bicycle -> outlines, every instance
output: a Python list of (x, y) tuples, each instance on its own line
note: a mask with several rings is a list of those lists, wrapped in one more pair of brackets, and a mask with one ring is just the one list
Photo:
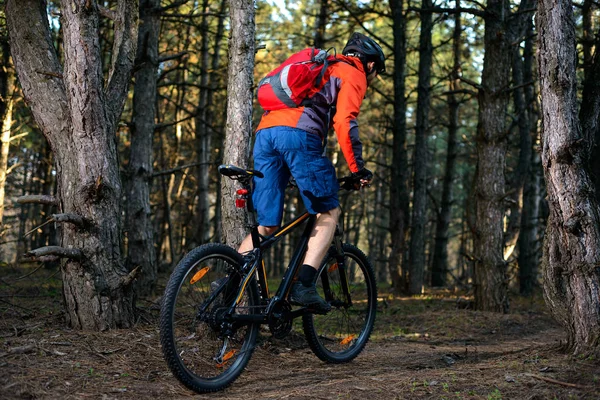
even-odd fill
[[(332, 245), (317, 273), (317, 291), (333, 308), (323, 316), (306, 307), (293, 309), (287, 298), (295, 276), (301, 264), (317, 216), (305, 213), (284, 225), (271, 235), (264, 237), (259, 234), (251, 197), (252, 177), (262, 178), (263, 174), (257, 171), (222, 165), (218, 170), (222, 175), (241, 182), (242, 189), (237, 190), (236, 207), (244, 209), (255, 249), (244, 255), (223, 244), (207, 244), (196, 248), (183, 257), (173, 272), (167, 284), (163, 298), (160, 317), (160, 337), (164, 357), (172, 373), (183, 385), (199, 393), (219, 391), (230, 385), (242, 373), (254, 350), (260, 325), (267, 325), (273, 336), (281, 339), (291, 332), (293, 319), (301, 317), (304, 334), (311, 349), (318, 358), (328, 363), (343, 363), (351, 361), (363, 351), (372, 331), (376, 313), (377, 291), (373, 267), (363, 252), (353, 245), (342, 242), (342, 229), (338, 226)], [(263, 255), (265, 251), (304, 222), (305, 228), (280, 284), (274, 295), (269, 291)], [(341, 178), (341, 187), (350, 190), (359, 188), (359, 182), (350, 178)]]

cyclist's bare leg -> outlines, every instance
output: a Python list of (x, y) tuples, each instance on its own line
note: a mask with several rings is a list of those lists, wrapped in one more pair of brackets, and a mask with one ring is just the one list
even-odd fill
[[(244, 253), (249, 251), (253, 249), (253, 245), (251, 235), (248, 235), (242, 242), (238, 250), (239, 253)], [(266, 236), (270, 235), (275, 232), (278, 228), (278, 226), (259, 226), (258, 229), (260, 234), (264, 236)]]
[(339, 207), (323, 213), (317, 214), (317, 218), (316, 223), (308, 243), (308, 248), (304, 259), (303, 264), (309, 265), (316, 269), (318, 269), (328, 250), (332, 242), (335, 232), (336, 227), (341, 211)]

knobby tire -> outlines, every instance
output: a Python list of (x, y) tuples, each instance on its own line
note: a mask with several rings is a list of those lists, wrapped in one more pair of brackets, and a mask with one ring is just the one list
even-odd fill
[[(233, 304), (241, 282), (240, 269), (244, 262), (240, 254), (230, 247), (220, 244), (207, 244), (194, 249), (181, 260), (171, 275), (163, 297), (160, 319), (160, 338), (164, 357), (173, 375), (188, 388), (199, 393), (215, 392), (223, 389), (231, 384), (243, 371), (252, 355), (257, 339), (259, 324), (252, 324), (242, 326), (229, 338), (227, 346), (223, 345), (225, 335), (220, 334), (221, 328), (217, 322), (227, 306)], [(253, 277), (248, 284), (236, 311), (250, 313), (260, 304), (256, 281)], [(214, 292), (219, 293), (212, 302), (207, 301)], [(203, 312), (198, 311), (207, 304), (207, 310)], [(225, 360), (220, 363), (214, 359)]]

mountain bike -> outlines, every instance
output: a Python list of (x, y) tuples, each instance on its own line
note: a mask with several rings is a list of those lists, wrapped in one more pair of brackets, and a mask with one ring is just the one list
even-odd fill
[[(218, 170), (222, 175), (238, 181), (242, 187), (237, 190), (236, 207), (244, 209), (254, 248), (246, 254), (240, 254), (232, 248), (223, 244), (207, 244), (196, 248), (183, 257), (174, 270), (167, 284), (162, 302), (160, 318), (160, 336), (164, 357), (174, 376), (186, 387), (200, 393), (219, 391), (231, 384), (243, 371), (255, 348), (260, 325), (267, 325), (273, 337), (282, 338), (291, 332), (293, 319), (301, 317), (303, 330), (310, 348), (319, 359), (331, 363), (346, 363), (358, 356), (364, 348), (371, 334), (376, 314), (377, 290), (373, 267), (363, 252), (353, 245), (342, 242), (343, 232), (338, 225), (333, 243), (319, 269), (316, 278), (317, 291), (332, 307), (324, 316), (307, 307), (293, 307), (288, 300), (288, 295), (307, 248), (307, 244), (317, 216), (304, 213), (268, 236), (260, 236), (252, 201), (252, 178), (259, 179), (264, 175), (258, 171), (223, 165)], [(304, 225), (304, 229), (279, 286), (273, 294), (269, 288), (263, 254), (286, 235)], [(341, 178), (341, 187), (349, 190), (358, 189), (361, 184), (351, 178)]]

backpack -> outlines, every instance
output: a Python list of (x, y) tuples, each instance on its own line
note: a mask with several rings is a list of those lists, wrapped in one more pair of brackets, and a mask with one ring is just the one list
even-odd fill
[(320, 90), (327, 67), (333, 63), (340, 61), (333, 55), (329, 56), (328, 51), (314, 48), (307, 48), (292, 55), (278, 67), (267, 74), (258, 84), (257, 93), (258, 102), (265, 111), (270, 111), (288, 108), (310, 105), (310, 98)]

